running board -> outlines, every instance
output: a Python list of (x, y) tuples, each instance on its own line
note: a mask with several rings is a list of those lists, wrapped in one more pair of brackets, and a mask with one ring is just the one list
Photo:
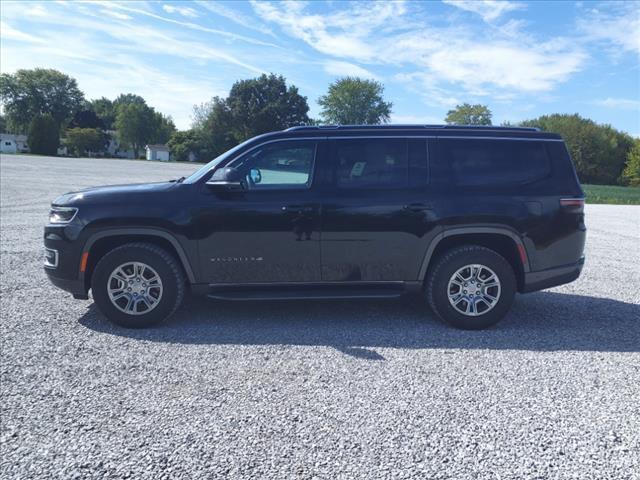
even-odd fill
[(405, 289), (396, 285), (390, 286), (360, 287), (355, 288), (350, 286), (335, 287), (268, 287), (256, 289), (238, 288), (215, 288), (206, 295), (210, 298), (220, 300), (243, 301), (283, 300), (320, 299), (397, 298), (406, 293)]

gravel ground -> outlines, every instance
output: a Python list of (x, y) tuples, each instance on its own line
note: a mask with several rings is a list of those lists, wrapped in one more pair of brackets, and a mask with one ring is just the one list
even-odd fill
[(541, 478), (610, 479), (640, 478), (640, 207), (588, 205), (587, 263), (582, 277), (571, 285), (518, 297), (510, 316), (496, 328), (481, 332), (454, 331), (435, 320), (417, 298), (398, 301), (357, 301), (230, 303), (194, 299), (163, 327), (133, 332), (110, 325), (88, 301), (77, 301), (50, 286), (42, 270), (42, 230), (50, 201), (62, 192), (91, 185), (165, 179), (190, 173), (192, 165), (110, 160), (64, 159), (5, 155), (0, 159), (1, 191), (1, 412), (0, 477), (9, 479), (34, 478), (350, 478), (519, 479)]

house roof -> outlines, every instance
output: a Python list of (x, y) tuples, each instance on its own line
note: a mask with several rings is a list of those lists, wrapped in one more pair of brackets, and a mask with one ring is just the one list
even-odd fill
[(162, 144), (154, 144), (150, 145), (146, 145), (146, 148), (157, 151), (169, 151), (169, 149), (166, 145)]

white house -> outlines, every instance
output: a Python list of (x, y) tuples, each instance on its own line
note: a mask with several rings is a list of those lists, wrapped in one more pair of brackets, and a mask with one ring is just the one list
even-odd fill
[(146, 148), (146, 159), (149, 160), (164, 161), (166, 162), (170, 160), (170, 154), (169, 149), (166, 145), (160, 144), (156, 144), (154, 145), (148, 145), (144, 148)]
[(14, 135), (16, 134), (0, 133), (0, 151), (3, 153), (24, 153), (29, 152), (29, 148), (27, 142), (27, 136), (22, 134)]
[(5, 153), (9, 153), (13, 154), (18, 152), (17, 151), (16, 136), (12, 134), (8, 134), (2, 133), (0, 136), (0, 152)]

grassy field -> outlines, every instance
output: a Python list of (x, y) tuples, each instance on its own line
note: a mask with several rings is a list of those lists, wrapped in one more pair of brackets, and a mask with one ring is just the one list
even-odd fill
[(640, 205), (640, 187), (627, 187), (617, 186), (595, 185), (587, 185), (583, 184), (582, 186), (586, 194), (586, 203), (595, 204), (608, 204), (631, 205)]

